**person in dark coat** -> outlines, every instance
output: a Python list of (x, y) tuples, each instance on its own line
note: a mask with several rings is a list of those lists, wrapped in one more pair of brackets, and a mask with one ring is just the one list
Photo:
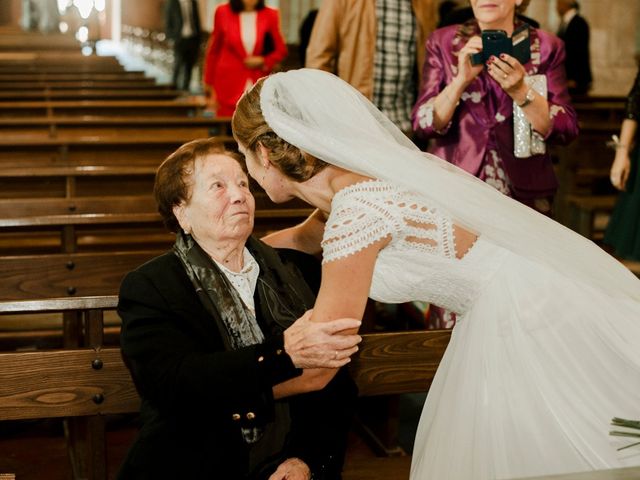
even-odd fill
[[(251, 236), (255, 204), (239, 154), (228, 153), (214, 139), (194, 140), (178, 149), (158, 169), (154, 190), (165, 224), (177, 234), (174, 249), (152, 260), (127, 275), (121, 285), (118, 308), (122, 321), (121, 345), (124, 358), (141, 398), (141, 429), (121, 468), (118, 478), (139, 480), (164, 478), (249, 480), (286, 479), (340, 480), (347, 436), (357, 389), (345, 371), (340, 370), (332, 381), (313, 382), (313, 372), (345, 366), (361, 337), (342, 331), (361, 325), (356, 319), (339, 319), (332, 322), (311, 322), (305, 311), (313, 306), (319, 282), (319, 266), (316, 258), (290, 249), (277, 251)], [(303, 386), (295, 386), (303, 368), (307, 369)]]
[(188, 91), (191, 80), (192, 70), (198, 59), (200, 47), (201, 29), (197, 0), (168, 0), (165, 9), (165, 30), (167, 38), (173, 42), (174, 54), (174, 65), (172, 81), (177, 90)]
[(591, 86), (592, 80), (589, 49), (590, 33), (588, 22), (579, 13), (579, 3), (574, 0), (557, 0), (556, 5), (557, 12), (561, 18), (561, 23), (557, 34), (564, 41), (566, 54), (565, 66), (569, 91), (570, 95), (586, 95)]

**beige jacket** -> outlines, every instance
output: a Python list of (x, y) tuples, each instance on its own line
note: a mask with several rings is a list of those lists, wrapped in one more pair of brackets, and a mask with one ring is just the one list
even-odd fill
[[(377, 24), (375, 0), (323, 0), (315, 22), (307, 51), (306, 63), (307, 67), (325, 70), (336, 74), (371, 99), (373, 91), (373, 73)], [(417, 67), (421, 75), (424, 58), (426, 37), (435, 29), (437, 17), (437, 0), (412, 0), (413, 9), (417, 22)]]

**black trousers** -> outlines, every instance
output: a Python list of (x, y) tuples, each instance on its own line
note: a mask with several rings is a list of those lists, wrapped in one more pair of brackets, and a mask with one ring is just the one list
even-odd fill
[(174, 59), (173, 82), (177, 90), (189, 91), (192, 70), (198, 58), (199, 53), (200, 41), (199, 37), (193, 36), (194, 37), (182, 38), (175, 40), (174, 45)]

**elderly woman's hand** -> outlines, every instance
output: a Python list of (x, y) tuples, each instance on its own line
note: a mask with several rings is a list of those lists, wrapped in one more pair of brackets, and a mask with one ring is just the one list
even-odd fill
[(519, 104), (523, 101), (527, 93), (528, 87), (525, 82), (526, 71), (520, 62), (515, 58), (507, 54), (501, 54), (500, 58), (496, 57), (491, 57), (488, 62), (488, 72), (507, 94)]
[(347, 330), (357, 330), (361, 324), (360, 320), (349, 318), (345, 318), (324, 322), (315, 322), (310, 320), (312, 311), (309, 310), (284, 332), (284, 342), (285, 350), (297, 368), (339, 368), (350, 362), (350, 356), (358, 350), (357, 344), (361, 342), (361, 337), (356, 334), (343, 333)]
[(301, 460), (297, 458), (289, 458), (279, 465), (275, 472), (269, 477), (269, 480), (310, 480), (311, 474), (309, 467)]

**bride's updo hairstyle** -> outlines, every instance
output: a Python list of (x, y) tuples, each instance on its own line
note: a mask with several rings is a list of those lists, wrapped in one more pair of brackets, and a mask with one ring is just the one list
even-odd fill
[(262, 78), (248, 91), (243, 95), (237, 104), (232, 120), (233, 137), (248, 150), (254, 152), (258, 152), (258, 145), (262, 144), (269, 152), (269, 160), (286, 176), (298, 182), (303, 182), (308, 180), (328, 165), (323, 161), (303, 152), (293, 145), (280, 138), (269, 126), (265, 120), (260, 107), (260, 95), (264, 78)]

